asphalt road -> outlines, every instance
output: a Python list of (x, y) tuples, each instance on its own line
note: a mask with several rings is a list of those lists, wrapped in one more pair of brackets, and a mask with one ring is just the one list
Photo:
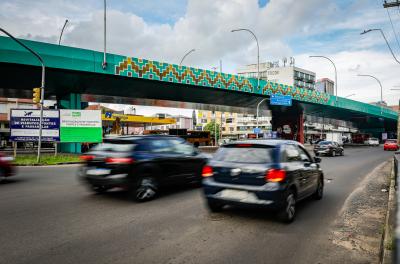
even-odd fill
[(102, 195), (94, 195), (78, 182), (75, 175), (77, 166), (20, 168), (18, 175), (8, 182), (0, 184), (0, 263), (171, 263), (329, 263), (333, 255), (341, 253), (331, 245), (327, 235), (345, 200), (363, 178), (375, 167), (392, 156), (393, 152), (384, 152), (381, 147), (345, 149), (345, 157), (324, 157), (321, 164), (325, 172), (326, 182), (325, 197), (320, 201), (308, 200), (300, 204), (296, 221), (289, 225), (282, 224), (271, 214), (261, 210), (228, 209), (222, 213), (210, 214), (205, 208), (200, 189), (189, 188), (174, 190), (163, 194), (159, 199), (146, 203), (136, 203), (129, 200), (123, 192), (117, 191)]

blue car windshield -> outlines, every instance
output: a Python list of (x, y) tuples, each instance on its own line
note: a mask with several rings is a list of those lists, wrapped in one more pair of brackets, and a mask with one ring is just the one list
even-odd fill
[(216, 153), (213, 158), (214, 160), (227, 162), (250, 163), (271, 163), (273, 160), (273, 152), (274, 148), (266, 146), (267, 147), (221, 147)]

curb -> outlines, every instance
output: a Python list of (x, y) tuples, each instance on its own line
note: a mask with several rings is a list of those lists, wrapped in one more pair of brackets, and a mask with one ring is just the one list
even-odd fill
[(14, 164), (14, 166), (21, 167), (49, 167), (53, 166), (68, 165), (78, 165), (83, 163), (81, 162), (61, 162), (63, 163), (51, 164), (46, 165), (40, 164)]
[(392, 235), (394, 230), (390, 223), (390, 220), (392, 216), (395, 212), (395, 193), (396, 191), (394, 185), (395, 187), (394, 172), (394, 163), (392, 160), (392, 168), (390, 176), (390, 182), (387, 208), (385, 224), (384, 228), (384, 232), (382, 235), (381, 249), (380, 256), (380, 263), (384, 264), (388, 264), (393, 263), (393, 252), (391, 249), (387, 249), (386, 245), (393, 243), (393, 239)]

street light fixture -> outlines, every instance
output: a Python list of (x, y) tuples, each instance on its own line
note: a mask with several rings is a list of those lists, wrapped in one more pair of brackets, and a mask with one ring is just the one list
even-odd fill
[(335, 89), (336, 103), (338, 99), (337, 88), (337, 69), (334, 62), (329, 58), (325, 56), (317, 55), (312, 55), (308, 57), (313, 58), (323, 58), (329, 60), (332, 64), (334, 68), (335, 72)]
[(61, 31), (58, 44), (60, 45), (61, 43), (62, 36), (65, 28), (66, 28), (67, 23), (69, 22), (68, 19), (66, 19)]
[(388, 42), (382, 29), (367, 29), (369, 30), (365, 30), (359, 34), (362, 35), (363, 35), (368, 33), (372, 31), (380, 31), (380, 32), (386, 43), (392, 55), (396, 62), (400, 64), (400, 62), (396, 57), (393, 51), (390, 46), (389, 42)]
[(38, 59), (40, 63), (42, 68), (41, 81), (41, 89), (40, 110), (39, 129), (38, 146), (37, 159), (37, 163), (40, 163), (41, 145), (42, 132), (43, 112), (44, 92), (45, 84), (45, 65), (43, 60), (40, 55), (13, 36), (5, 30), (1, 28), (0, 29), (0, 30), (12, 39), (31, 53)]
[(181, 66), (184, 60), (190, 53), (195, 52), (195, 49), (192, 49), (186, 53), (182, 58), (180, 62), (179, 66)]
[(245, 28), (242, 28), (238, 29), (234, 29), (230, 31), (233, 32), (246, 31), (253, 35), (254, 38), (256, 42), (257, 46), (257, 89), (259, 88), (260, 78), (260, 69), (259, 52), (259, 45), (258, 40), (256, 36), (251, 30)]
[(374, 79), (379, 83), (381, 92), (380, 95), (380, 101), (381, 109), (381, 113), (382, 115), (382, 111), (383, 95), (383, 88), (381, 83), (379, 79), (371, 75), (363, 74), (358, 74), (358, 76), (367, 77), (373, 78)]

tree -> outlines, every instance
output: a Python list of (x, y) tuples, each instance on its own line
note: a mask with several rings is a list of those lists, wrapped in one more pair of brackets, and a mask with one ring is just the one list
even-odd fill
[[(211, 138), (214, 140), (215, 140), (215, 121), (212, 121), (208, 123), (204, 126), (204, 131), (210, 131)], [(218, 123), (216, 126), (217, 140), (220, 134), (220, 126)]]

